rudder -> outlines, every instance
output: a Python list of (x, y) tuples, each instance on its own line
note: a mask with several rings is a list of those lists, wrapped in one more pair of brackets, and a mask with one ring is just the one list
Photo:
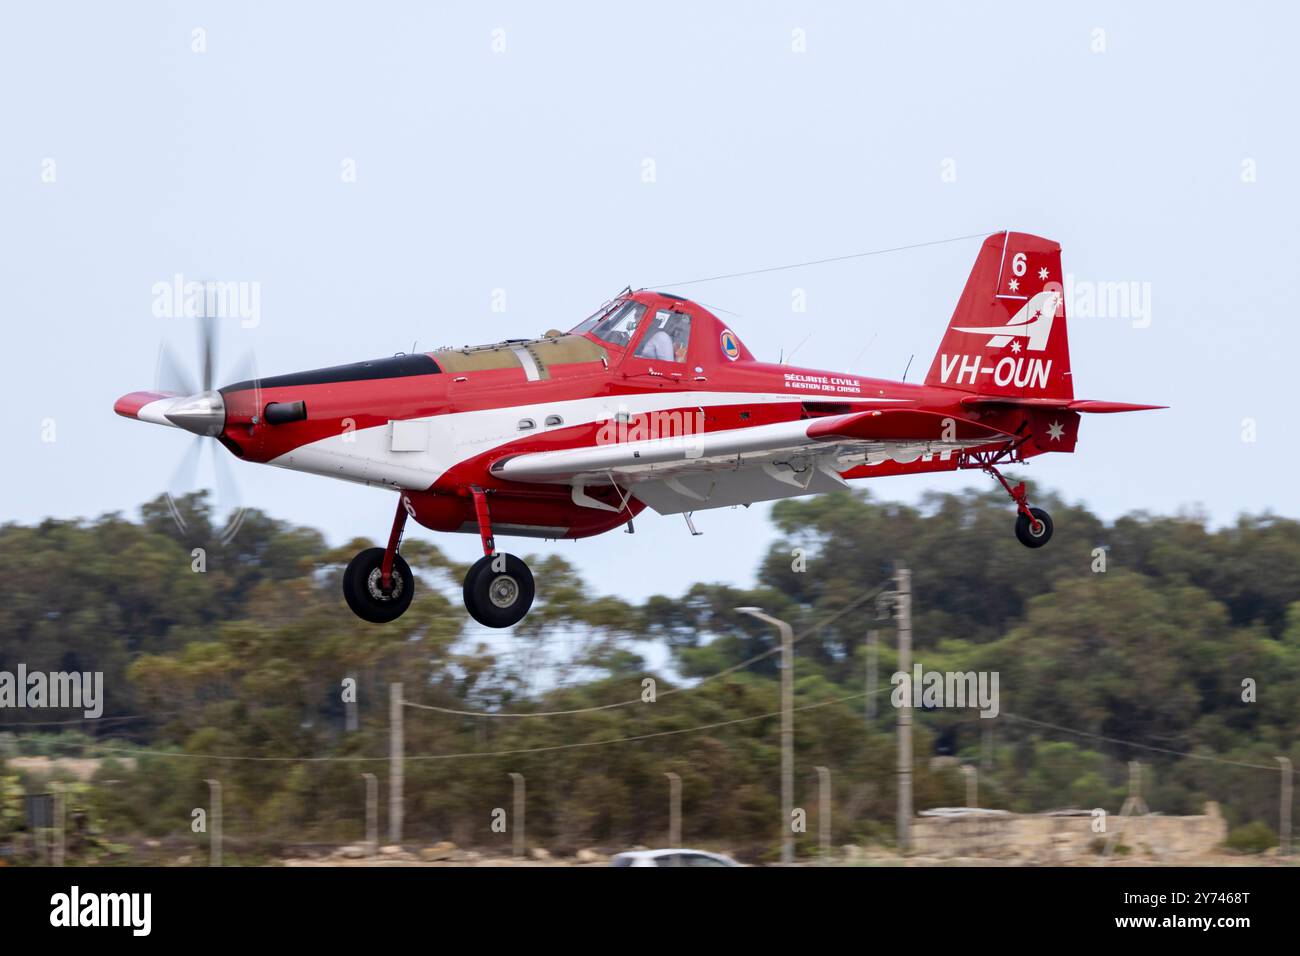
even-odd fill
[(985, 239), (926, 379), (926, 385), (958, 388), (981, 395), (1062, 399), (1073, 399), (1061, 268), (1061, 248), (1055, 241), (1023, 233), (1001, 232)]

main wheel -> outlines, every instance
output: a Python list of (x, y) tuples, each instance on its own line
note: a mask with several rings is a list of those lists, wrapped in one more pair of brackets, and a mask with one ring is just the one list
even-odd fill
[(530, 608), (534, 597), (534, 582), (527, 565), (520, 559), (512, 555), (499, 553), (481, 558), (469, 570), (464, 581), (463, 594), (467, 610), (477, 622), (487, 627), (500, 628), (510, 627), (522, 620)]
[(386, 591), (382, 586), (382, 565), (385, 548), (372, 548), (360, 552), (349, 564), (343, 575), (343, 592), (349, 607), (360, 618), (372, 623), (388, 623), (401, 616), (410, 605), (414, 591), (414, 578), (406, 561), (398, 554), (394, 555), (390, 588)]
[(1018, 515), (1016, 522), (1015, 531), (1017, 537), (1022, 544), (1030, 548), (1039, 548), (1043, 546), (1051, 539), (1053, 532), (1053, 524), (1049, 514), (1045, 510), (1030, 507), (1029, 511), (1036, 520), (1032, 521), (1023, 514)]

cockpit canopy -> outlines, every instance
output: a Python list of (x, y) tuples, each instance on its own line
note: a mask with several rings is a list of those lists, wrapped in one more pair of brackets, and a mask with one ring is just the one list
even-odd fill
[(607, 303), (572, 330), (572, 334), (589, 334), (602, 341), (622, 349), (626, 349), (637, 329), (647, 309), (646, 305), (631, 299), (615, 299)]
[(563, 374), (590, 367), (607, 368), (627, 360), (664, 364), (696, 365), (698, 370), (722, 362), (753, 358), (734, 334), (709, 312), (691, 301), (658, 292), (626, 292), (612, 299), (567, 334), (552, 331), (537, 339), (520, 339), (480, 346), (438, 350), (430, 354), (442, 371), (456, 374), (522, 369), (528, 381), (550, 378), (552, 368)]
[(691, 361), (711, 363), (719, 358), (732, 361), (753, 358), (730, 329), (725, 328), (713, 315), (689, 300), (665, 294), (644, 291), (622, 295), (608, 302), (572, 330), (571, 334), (583, 335), (626, 353), (634, 346), (634, 358), (662, 362), (684, 363)]

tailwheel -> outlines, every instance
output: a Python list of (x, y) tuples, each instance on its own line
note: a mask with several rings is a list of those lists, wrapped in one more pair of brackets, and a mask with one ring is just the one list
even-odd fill
[(1022, 513), (1017, 516), (1015, 531), (1017, 537), (1022, 544), (1030, 548), (1038, 548), (1043, 546), (1051, 539), (1053, 532), (1053, 524), (1049, 514), (1041, 508), (1030, 507), (1027, 514)]
[(530, 608), (534, 597), (534, 583), (530, 570), (522, 560), (512, 555), (499, 553), (485, 556), (472, 565), (465, 577), (463, 591), (465, 606), (472, 617), (480, 624), (494, 628), (510, 627), (522, 620)]
[(388, 623), (401, 616), (410, 605), (414, 591), (414, 578), (408, 565), (400, 554), (394, 554), (388, 584), (383, 581), (383, 566), (385, 549), (376, 547), (362, 551), (350, 562), (343, 575), (343, 592), (348, 605), (358, 617), (372, 623)]
[(1048, 543), (1053, 533), (1053, 523), (1049, 515), (1045, 510), (1028, 505), (1026, 484), (1022, 481), (1013, 486), (1001, 473), (992, 460), (983, 460), (978, 462), (979, 466), (997, 480), (1016, 504), (1018, 513), (1015, 528), (1015, 532), (1019, 541), (1028, 548), (1037, 549)]

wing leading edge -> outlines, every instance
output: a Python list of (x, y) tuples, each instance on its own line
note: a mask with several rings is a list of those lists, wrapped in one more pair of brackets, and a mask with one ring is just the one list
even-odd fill
[(938, 455), (945, 459), (958, 450), (999, 443), (1015, 436), (979, 422), (915, 409), (882, 409), (706, 433), (505, 456), (491, 466), (492, 474), (501, 479), (533, 483), (570, 484), (576, 504), (599, 507), (583, 490), (589, 485), (619, 485), (663, 515), (837, 490), (845, 486), (841, 473), (857, 466), (888, 461), (912, 462), (924, 455)]

